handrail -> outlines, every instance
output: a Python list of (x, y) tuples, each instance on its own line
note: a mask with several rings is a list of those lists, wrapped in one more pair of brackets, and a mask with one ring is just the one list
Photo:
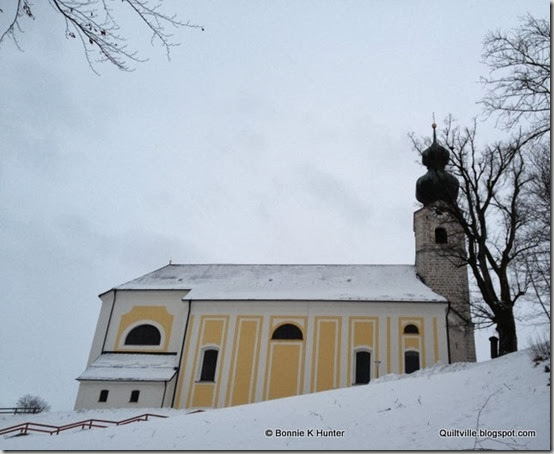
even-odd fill
[[(166, 416), (162, 416), (154, 414), (147, 413), (142, 415), (141, 415), (121, 421), (118, 422), (117, 425), (123, 425), (134, 422), (144, 421), (148, 421), (148, 417), (151, 416), (151, 417), (166, 418)], [(144, 419), (141, 418), (145, 417), (144, 418)]]
[(29, 428), (30, 425), (41, 427), (45, 427), (53, 429), (58, 429), (57, 426), (35, 423), (27, 422), (23, 423), (3, 429), (0, 432), (2, 434), (8, 433), (20, 430), (24, 430), (25, 435), (29, 429), (33, 431), (50, 433), (52, 431), (32, 428)]
[[(19, 431), (21, 435), (26, 435), (30, 432), (39, 432), (58, 435), (62, 431), (80, 427), (84, 430), (86, 428), (105, 428), (109, 426), (101, 424), (113, 424), (117, 426), (142, 421), (148, 421), (148, 417), (167, 418), (167, 416), (146, 413), (141, 415), (119, 421), (106, 420), (93, 418), (72, 423), (61, 426), (57, 426), (30, 422), (21, 423), (13, 426), (2, 429), (0, 429), (0, 435), (6, 434)], [(48, 428), (52, 430), (46, 430), (41, 428)]]
[(88, 426), (89, 430), (94, 427), (97, 428), (105, 428), (109, 426), (105, 425), (99, 425), (102, 424), (113, 424), (118, 425), (117, 421), (106, 420), (98, 419), (89, 419), (61, 426), (55, 431), (55, 434), (59, 434), (62, 430), (63, 431), (79, 427), (84, 430)]
[(39, 413), (42, 411), (38, 408), (34, 407), (0, 407), (0, 414), (4, 414), (33, 413)]

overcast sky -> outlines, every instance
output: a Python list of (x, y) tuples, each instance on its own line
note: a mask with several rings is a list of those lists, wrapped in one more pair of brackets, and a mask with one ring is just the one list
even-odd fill
[[(549, 17), (548, 0), (448, 1), (322, 1), (197, 1), (164, 2), (164, 11), (175, 11), (182, 20), (203, 25), (206, 30), (178, 29), (174, 38), (182, 44), (172, 50), (170, 62), (161, 47), (151, 47), (146, 29), (132, 30), (132, 46), (150, 61), (136, 65), (136, 72), (126, 73), (98, 64), (99, 77), (89, 69), (78, 40), (65, 40), (63, 20), (53, 14), (48, 2), (34, 2), (35, 20), (21, 21), (25, 33), (18, 35), (21, 52), (10, 41), (0, 46), (0, 279), (3, 323), (0, 332), (0, 407), (12, 405), (24, 393), (40, 394), (57, 410), (72, 409), (77, 391), (76, 377), (84, 370), (100, 308), (99, 293), (172, 262), (177, 263), (414, 263), (413, 211), (417, 209), (415, 181), (424, 173), (407, 135), (430, 136), (433, 111), (439, 123), (450, 112), (465, 125), (482, 110), (476, 103), (484, 93), (478, 77), (487, 73), (480, 59), (482, 40), (488, 30), (513, 28), (527, 11), (540, 18)], [(11, 14), (11, 1), (1, 7), (0, 33)], [(478, 350), (488, 355), (485, 332), (478, 339)]]

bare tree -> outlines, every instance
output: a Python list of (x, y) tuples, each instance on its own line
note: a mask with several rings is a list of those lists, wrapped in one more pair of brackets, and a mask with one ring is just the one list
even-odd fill
[(503, 127), (508, 129), (521, 128), (526, 132), (526, 138), (540, 138), (548, 135), (550, 128), (550, 25), (548, 20), (538, 19), (528, 15), (523, 18), (519, 27), (509, 32), (501, 31), (490, 32), (484, 39), (483, 61), (490, 69), (489, 77), (482, 77), (482, 81), (488, 90), (482, 101), (486, 114), (497, 115)]
[[(201, 26), (178, 20), (176, 16), (164, 13), (161, 7), (162, 3), (145, 0), (122, 0), (118, 2), (107, 0), (49, 0), (49, 5), (65, 20), (65, 36), (69, 39), (78, 39), (82, 44), (86, 58), (91, 69), (95, 72), (94, 63), (101, 62), (109, 62), (124, 71), (132, 71), (132, 63), (142, 62), (146, 60), (139, 57), (137, 52), (128, 48), (126, 39), (120, 32), (120, 22), (115, 15), (123, 15), (126, 9), (131, 12), (131, 16), (140, 22), (151, 34), (151, 43), (159, 42), (164, 48), (169, 59), (171, 47), (178, 45), (172, 39), (172, 35), (167, 28), (189, 27), (204, 30)], [(7, 12), (0, 8), (0, 14), (12, 14), (13, 18), (9, 22), (7, 29), (0, 34), (0, 45), (10, 37), (17, 47), (21, 49), (17, 37), (22, 31), (22, 22), (26, 19), (35, 20), (34, 8), (30, 0), (17, 0), (13, 12)]]
[(526, 320), (534, 324), (539, 324), (543, 321), (550, 324), (551, 267), (550, 245), (551, 223), (551, 200), (550, 147), (543, 141), (533, 146), (532, 153), (526, 158), (530, 169), (530, 189), (527, 199), (527, 205), (532, 208), (529, 213), (529, 222), (524, 235), (524, 241), (537, 245), (521, 257), (519, 266), (528, 283), (529, 291), (525, 298), (529, 301), (528, 310), (525, 316)]
[(511, 131), (518, 129), (524, 138), (533, 142), (532, 146), (528, 148), (525, 157), (531, 180), (530, 190), (527, 196), (527, 205), (534, 207), (529, 213), (530, 219), (524, 235), (526, 241), (536, 245), (519, 258), (519, 271), (527, 282), (530, 291), (526, 298), (535, 304), (526, 315), (534, 320), (539, 316), (550, 322), (550, 224), (551, 220), (550, 149), (550, 54), (551, 34), (549, 21), (528, 15), (521, 19), (521, 25), (510, 31), (497, 31), (489, 33), (485, 38), (483, 58), (490, 70), (489, 77), (481, 78), (488, 90), (482, 102), (486, 113), (497, 117), (504, 130)]
[(48, 411), (50, 408), (50, 406), (43, 398), (29, 394), (26, 394), (18, 399), (17, 404), (16, 403), (17, 408), (25, 409), (34, 413), (39, 413)]
[[(481, 327), (496, 325), (500, 340), (499, 353), (503, 354), (517, 350), (517, 337), (514, 310), (516, 303), (535, 309), (530, 315), (546, 317), (550, 322), (550, 107), (550, 22), (527, 15), (515, 30), (490, 32), (484, 39), (482, 58), (491, 71), (482, 80), (487, 90), (482, 102), (486, 115), (497, 117), (497, 125), (507, 132), (508, 138), (501, 142), (482, 146), (477, 145), (477, 123), (468, 128), (457, 127), (449, 117), (442, 132), (442, 139), (451, 150), (450, 172), (456, 176), (460, 183), (460, 200), (446, 202), (447, 209), (462, 228), (467, 239), (467, 252), (448, 251), (470, 267), (478, 293), (472, 303), (476, 326)], [(415, 149), (422, 153), (424, 143), (412, 134), (411, 138)]]
[[(450, 149), (450, 161), (449, 170), (460, 182), (460, 195), (458, 200), (444, 201), (443, 207), (461, 227), (466, 237), (467, 251), (452, 250), (447, 252), (463, 265), (468, 265), (480, 294), (472, 303), (476, 325), (482, 327), (495, 325), (499, 335), (499, 354), (517, 351), (517, 338), (514, 307), (527, 290), (529, 281), (518, 273), (518, 261), (529, 251), (536, 247), (537, 241), (524, 236), (525, 230), (531, 221), (529, 207), (525, 202), (532, 181), (525, 166), (524, 153), (532, 140), (522, 134), (505, 143), (499, 142), (492, 145), (479, 146), (477, 140), (477, 125), (475, 121), (471, 128), (459, 128), (449, 116), (441, 133), (442, 140)], [(421, 153), (429, 142), (419, 140), (412, 133), (411, 138), (415, 149)]]

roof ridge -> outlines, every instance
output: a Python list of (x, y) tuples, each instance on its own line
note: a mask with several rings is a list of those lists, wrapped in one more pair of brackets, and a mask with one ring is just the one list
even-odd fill
[(412, 264), (406, 263), (382, 264), (361, 263), (173, 263), (146, 274), (150, 274), (170, 266), (377, 266), (381, 267), (386, 266), (408, 266), (412, 267), (416, 265)]

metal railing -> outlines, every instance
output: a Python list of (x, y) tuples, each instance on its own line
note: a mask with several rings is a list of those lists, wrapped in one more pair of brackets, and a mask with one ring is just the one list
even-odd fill
[(167, 418), (166, 416), (148, 413), (119, 421), (106, 420), (93, 418), (61, 426), (57, 426), (30, 422), (21, 423), (13, 426), (2, 429), (0, 429), (0, 435), (10, 434), (8, 433), (20, 432), (16, 435), (26, 435), (30, 432), (36, 432), (47, 433), (51, 435), (57, 435), (66, 430), (78, 428), (84, 429), (101, 428), (109, 427), (110, 425), (115, 426), (124, 425), (135, 422), (148, 421), (148, 417)]
[(33, 414), (40, 413), (42, 410), (38, 408), (34, 407), (7, 407), (3, 408), (0, 408), (0, 414)]

